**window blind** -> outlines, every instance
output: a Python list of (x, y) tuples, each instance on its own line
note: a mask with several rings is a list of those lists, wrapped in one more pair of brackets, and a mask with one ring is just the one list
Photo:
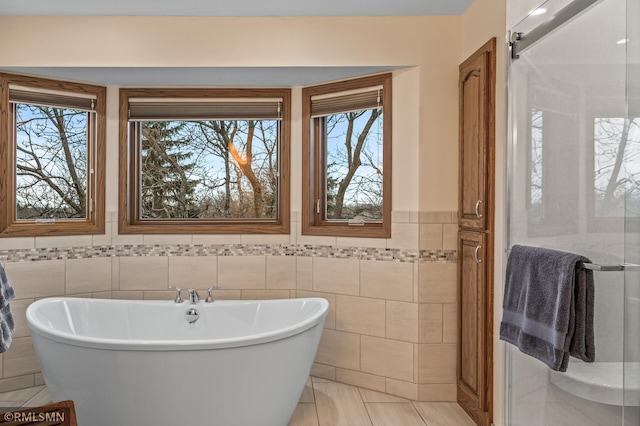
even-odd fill
[(311, 117), (313, 118), (325, 116), (338, 113), (342, 113), (370, 109), (379, 108), (383, 106), (382, 86), (376, 86), (362, 89), (339, 92), (329, 94), (317, 95), (311, 97)]
[(143, 99), (129, 98), (129, 121), (148, 121), (225, 120), (280, 120), (282, 116), (282, 99), (218, 99), (214, 100), (188, 99)]
[(41, 90), (9, 85), (9, 101), (12, 103), (27, 104), (48, 107), (54, 107), (88, 111), (94, 111), (95, 107), (96, 97), (91, 95), (80, 95), (62, 92), (47, 90)]

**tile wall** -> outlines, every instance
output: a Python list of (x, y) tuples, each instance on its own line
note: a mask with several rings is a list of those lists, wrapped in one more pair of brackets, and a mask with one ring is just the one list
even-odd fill
[(0, 239), (0, 257), (17, 295), (12, 304), (17, 326), (11, 348), (0, 356), (0, 392), (43, 384), (25, 317), (25, 307), (38, 298), (63, 295), (72, 296), (129, 299), (173, 299), (175, 293), (166, 289), (169, 284), (196, 288), (202, 295), (207, 287), (217, 284), (223, 288), (215, 292), (218, 299), (258, 299), (320, 296), (330, 300), (330, 309), (312, 375), (415, 400), (432, 401), (455, 401), (456, 353), (456, 253), (457, 235), (456, 212), (394, 212), (391, 239), (364, 239), (302, 236), (298, 213), (293, 214), (292, 234), (283, 236), (205, 235), (149, 236), (117, 234), (116, 214), (108, 214), (107, 234), (94, 236)]

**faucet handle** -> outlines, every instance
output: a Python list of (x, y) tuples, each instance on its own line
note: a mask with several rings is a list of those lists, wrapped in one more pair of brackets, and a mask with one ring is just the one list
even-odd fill
[(176, 286), (169, 285), (168, 288), (170, 289), (174, 289), (176, 290), (176, 294), (175, 303), (183, 303), (183, 300), (181, 294), (182, 289), (180, 287)]
[(187, 290), (189, 294), (189, 301), (191, 304), (195, 304), (199, 302), (200, 300), (199, 296), (196, 290), (192, 289), (193, 288), (188, 288)]
[(212, 291), (215, 290), (221, 289), (222, 287), (215, 285), (216, 286), (212, 286), (207, 289), (207, 295), (205, 301), (205, 303), (211, 303), (213, 302)]

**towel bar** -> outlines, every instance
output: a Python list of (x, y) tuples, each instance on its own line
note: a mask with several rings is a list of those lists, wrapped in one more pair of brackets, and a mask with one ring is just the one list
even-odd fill
[(582, 266), (586, 269), (597, 271), (607, 272), (612, 271), (640, 271), (640, 265), (633, 264), (611, 265), (602, 265), (590, 263), (583, 263)]
[(582, 263), (583, 268), (596, 271), (608, 272), (609, 271), (624, 271), (625, 269), (625, 265), (602, 265), (591, 263)]
[[(640, 271), (640, 265), (636, 264), (632, 264), (628, 263), (615, 265), (604, 265), (582, 262), (582, 267), (586, 269), (603, 272), (624, 271)], [(505, 253), (509, 254), (511, 250), (509, 249), (505, 249)]]

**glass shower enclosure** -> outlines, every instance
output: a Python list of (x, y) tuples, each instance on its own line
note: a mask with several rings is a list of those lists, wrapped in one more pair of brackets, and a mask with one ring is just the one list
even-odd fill
[(595, 264), (595, 331), (596, 363), (586, 363), (572, 358), (566, 373), (552, 371), (539, 361), (522, 353), (514, 346), (507, 345), (507, 424), (511, 426), (589, 425), (640, 425), (640, 226), (640, 3), (636, 0), (548, 0), (510, 31), (512, 59), (509, 66), (508, 247), (518, 244), (550, 248), (585, 255)]

